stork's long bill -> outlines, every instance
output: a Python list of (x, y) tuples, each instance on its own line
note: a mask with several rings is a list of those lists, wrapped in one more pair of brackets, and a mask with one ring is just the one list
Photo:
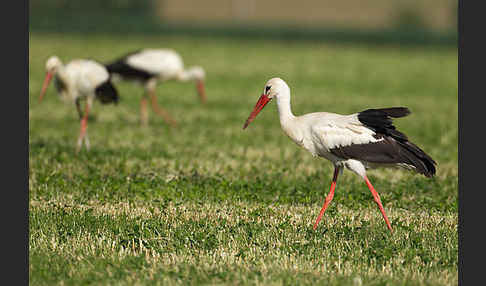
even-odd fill
[(47, 72), (46, 75), (42, 88), (39, 99), (39, 102), (41, 102), (44, 95), (51, 80), (53, 75), (53, 73)]
[(196, 82), (196, 86), (201, 102), (204, 103), (206, 102), (206, 97), (204, 81), (202, 80), (197, 80)]
[(252, 112), (246, 121), (243, 127), (244, 130), (254, 119), (258, 114), (265, 106), (271, 99), (266, 94), (262, 94), (258, 101), (257, 102)]

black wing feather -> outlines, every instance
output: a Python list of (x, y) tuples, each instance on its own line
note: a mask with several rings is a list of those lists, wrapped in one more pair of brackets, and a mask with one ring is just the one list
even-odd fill
[(376, 142), (364, 144), (357, 144), (330, 149), (331, 153), (341, 158), (350, 159), (356, 159), (372, 163), (394, 164), (401, 163), (414, 166), (416, 171), (428, 177), (432, 177), (436, 172), (435, 166), (436, 162), (415, 144), (409, 141), (406, 135), (396, 129), (392, 122), (392, 118), (397, 118), (406, 116), (411, 113), (408, 108), (402, 107), (393, 107), (395, 108), (373, 109), (369, 109), (362, 112), (358, 113), (358, 118), (361, 123), (375, 132), (374, 138), (382, 140)]

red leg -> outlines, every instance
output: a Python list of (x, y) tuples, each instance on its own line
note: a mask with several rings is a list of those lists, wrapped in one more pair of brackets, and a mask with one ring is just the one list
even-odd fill
[(141, 122), (143, 126), (147, 125), (148, 121), (147, 104), (147, 99), (146, 95), (143, 95), (140, 103), (141, 109)]
[(364, 178), (366, 183), (372, 194), (374, 198), (374, 199), (378, 206), (386, 223), (389, 230), (392, 231), (392, 228), (384, 210), (383, 206), (380, 199), (379, 195), (374, 188), (366, 176)]
[(340, 169), (340, 167), (335, 167), (334, 172), (333, 180), (332, 181), (330, 191), (327, 197), (326, 198), (322, 208), (319, 214), (313, 227), (314, 231), (316, 229), (323, 215), (329, 204), (332, 200), (334, 195), (334, 191), (336, 186), (336, 184)]
[(82, 146), (83, 138), (84, 138), (86, 134), (88, 117), (89, 109), (89, 105), (87, 102), (84, 115), (81, 121), (81, 126), (80, 133), (78, 138), (77, 145), (76, 153), (79, 152)]
[(169, 125), (169, 126), (174, 127), (177, 125), (176, 121), (170, 116), (168, 112), (158, 106), (157, 101), (157, 99), (155, 95), (155, 90), (150, 89), (149, 92), (150, 98), (151, 96), (152, 107), (154, 111), (166, 121)]

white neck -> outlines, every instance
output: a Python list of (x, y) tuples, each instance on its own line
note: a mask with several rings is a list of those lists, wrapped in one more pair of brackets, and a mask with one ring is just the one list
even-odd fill
[(178, 76), (179, 81), (183, 81), (198, 80), (202, 78), (201, 71), (198, 70), (198, 69), (191, 67), (180, 72)]
[(291, 110), (290, 99), (290, 92), (280, 93), (277, 97), (276, 95), (277, 104), (280, 120), (281, 126), (283, 127), (290, 123), (290, 121), (294, 119), (295, 117), (292, 112)]
[(193, 79), (193, 75), (189, 72), (186, 70), (184, 70), (179, 74), (178, 79), (181, 81), (188, 81)]
[(56, 71), (55, 76), (62, 80), (65, 84), (71, 83), (70, 82), (71, 79), (67, 76), (64, 66), (64, 64), (63, 66), (62, 64), (58, 66)]

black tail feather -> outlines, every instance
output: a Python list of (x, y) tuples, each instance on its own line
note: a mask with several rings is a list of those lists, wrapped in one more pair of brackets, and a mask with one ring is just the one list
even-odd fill
[(118, 93), (116, 89), (112, 83), (110, 79), (109, 79), (96, 88), (95, 92), (97, 99), (99, 99), (102, 104), (114, 103), (118, 103), (119, 99)]
[(415, 166), (416, 170), (427, 177), (431, 177), (435, 175), (436, 171), (435, 167), (436, 163), (433, 159), (417, 146), (413, 143), (409, 141), (402, 142), (398, 141), (399, 145), (413, 155), (411, 156), (407, 156), (409, 160), (414, 164), (411, 165)]

